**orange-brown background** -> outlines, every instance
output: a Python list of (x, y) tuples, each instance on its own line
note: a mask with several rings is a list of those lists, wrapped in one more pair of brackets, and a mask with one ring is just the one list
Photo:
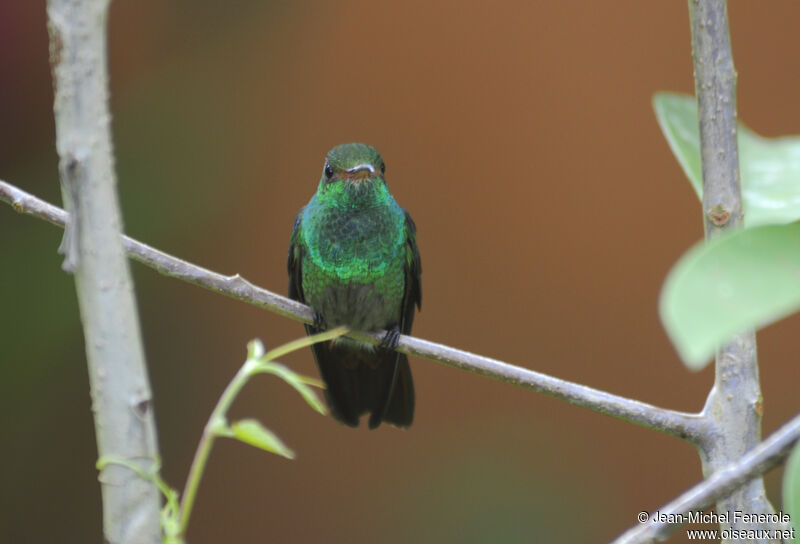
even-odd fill
[[(697, 411), (714, 377), (710, 369), (694, 375), (680, 365), (657, 318), (658, 291), (669, 267), (702, 233), (698, 202), (659, 132), (649, 103), (653, 91), (693, 91), (686, 2), (249, 2), (115, 0), (109, 17), (113, 124), (121, 200), (128, 234), (220, 273), (237, 273), (281, 294), (286, 288), (285, 257), (293, 217), (314, 191), (327, 149), (355, 139), (376, 145), (386, 158), (390, 188), (417, 221), (423, 261), (424, 306), (414, 328), (417, 335), (665, 407)], [(227, 440), (215, 446), (188, 536), (192, 544), (227, 542), (604, 542), (634, 523), (638, 510), (653, 510), (701, 478), (698, 457), (690, 447), (674, 439), (516, 388), (422, 360), (412, 360), (418, 403), (413, 429), (352, 430), (314, 413), (284, 384), (262, 377), (248, 386), (232, 412), (260, 418), (299, 453), (291, 462)], [(0, 207), (0, 542), (100, 542), (100, 503), (83, 343), (72, 279), (59, 270), (58, 229)], [(166, 480), (181, 486), (205, 419), (254, 336), (273, 346), (302, 335), (301, 325), (132, 265), (155, 400)], [(0, 4), (0, 177), (59, 204), (44, 3), (19, 0)], [(798, 132), (798, 5), (792, 1), (755, 3), (738, 0), (729, 7), (739, 85), (739, 114), (766, 136)], [(797, 411), (796, 356), (800, 321), (794, 317), (758, 334), (767, 434)], [(286, 358), (294, 369), (317, 375), (309, 351)], [(780, 505), (780, 470), (767, 477), (771, 499)]]

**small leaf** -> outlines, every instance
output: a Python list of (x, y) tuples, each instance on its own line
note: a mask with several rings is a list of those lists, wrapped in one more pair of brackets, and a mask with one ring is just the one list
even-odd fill
[(800, 224), (764, 226), (740, 230), (707, 243), (699, 243), (687, 252), (670, 271), (662, 289), (660, 304), (660, 315), (666, 330), (684, 362), (691, 369), (698, 370), (705, 366), (717, 347), (730, 339), (735, 334), (771, 323), (800, 309)]
[(180, 518), (181, 514), (180, 510), (179, 493), (165, 482), (160, 475), (160, 459), (156, 462), (152, 472), (147, 472), (132, 462), (119, 457), (106, 455), (99, 458), (95, 465), (98, 470), (102, 470), (110, 464), (115, 464), (123, 466), (133, 471), (140, 477), (155, 484), (162, 493), (166, 501), (160, 512), (160, 523), (163, 535), (162, 544), (185, 544), (181, 536)]
[(800, 442), (795, 444), (785, 467), (783, 481), (783, 509), (784, 513), (788, 514), (791, 522), (795, 530), (795, 534), (800, 533)]
[(317, 380), (296, 373), (286, 366), (279, 363), (269, 362), (262, 362), (256, 369), (257, 372), (272, 374), (279, 377), (298, 391), (304, 399), (311, 407), (322, 415), (326, 415), (326, 409), (316, 393), (308, 384), (311, 383), (315, 386), (320, 387), (325, 387), (322, 383)]
[(323, 381), (319, 379), (313, 377), (307, 376), (300, 374), (296, 374), (297, 379), (302, 383), (319, 389), (325, 389), (325, 385)]
[(699, 199), (702, 200), (702, 174), (700, 152), (699, 127), (696, 102), (693, 96), (678, 93), (660, 92), (653, 95), (653, 105), (659, 125), (672, 151), (692, 185)]
[(294, 452), (285, 445), (278, 436), (271, 431), (267, 429), (259, 422), (253, 419), (246, 419), (232, 423), (230, 436), (255, 447), (283, 456), (290, 459), (294, 459)]
[[(800, 220), (800, 137), (764, 138), (740, 123), (738, 127), (738, 141), (745, 227), (768, 224), (784, 224)], [(691, 183), (698, 197), (702, 201), (702, 180), (697, 109), (694, 97), (676, 93), (660, 92), (653, 96), (653, 105), (659, 124), (670, 147)]]

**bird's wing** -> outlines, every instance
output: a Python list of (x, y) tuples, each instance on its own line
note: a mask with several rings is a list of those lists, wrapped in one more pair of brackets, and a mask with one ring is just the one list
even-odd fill
[(289, 287), (288, 292), (290, 298), (299, 302), (305, 303), (302, 285), (302, 266), (303, 250), (300, 242), (301, 230), (301, 218), (305, 208), (301, 208), (295, 220), (290, 240), (290, 244), (288, 253), (287, 268), (289, 279)]
[(414, 222), (406, 210), (404, 209), (406, 238), (405, 247), (406, 256), (404, 297), (402, 302), (400, 327), (403, 334), (409, 334), (413, 323), (414, 311), (414, 306), (421, 310), (422, 291), (421, 284), (421, 273), (422, 271), (419, 250), (417, 244), (416, 228)]

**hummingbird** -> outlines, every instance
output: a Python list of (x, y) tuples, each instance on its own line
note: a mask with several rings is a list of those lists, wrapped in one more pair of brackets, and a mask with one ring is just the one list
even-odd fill
[(310, 306), (314, 313), (314, 323), (305, 326), (308, 335), (342, 325), (361, 331), (387, 330), (379, 346), (344, 337), (310, 346), (326, 388), (325, 396), (333, 417), (347, 426), (357, 427), (361, 414), (370, 413), (368, 427), (373, 430), (384, 421), (399, 427), (409, 427), (413, 419), (415, 399), (412, 377), (407, 356), (395, 351), (401, 334), (410, 334), (415, 308), (421, 308), (421, 267), (415, 225), (408, 212), (398, 205), (387, 187), (384, 161), (376, 148), (360, 143), (338, 145), (328, 152), (316, 192), (296, 216), (288, 253), (289, 297)]

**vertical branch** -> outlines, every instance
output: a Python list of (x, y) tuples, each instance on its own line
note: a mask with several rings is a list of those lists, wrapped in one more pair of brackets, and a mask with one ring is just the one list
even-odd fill
[[(698, 109), (703, 181), (703, 206), (705, 234), (707, 241), (741, 226), (743, 217), (738, 158), (736, 106), (736, 74), (732, 56), (726, 0), (689, 0), (695, 80)], [(754, 332), (746, 332), (736, 336), (728, 345), (719, 348), (716, 354), (715, 382), (702, 413), (710, 421), (714, 431), (699, 447), (706, 477), (740, 458), (759, 443), (761, 435), (762, 399), (759, 382), (756, 342)], [(767, 513), (774, 511), (766, 498), (762, 478), (756, 478), (717, 503), (717, 512)], [(754, 529), (752, 525), (735, 522), (732, 515), (730, 524), (721, 524), (721, 528)]]
[[(158, 453), (150, 391), (130, 274), (121, 238), (121, 223), (113, 164), (108, 105), (106, 42), (106, 22), (109, 0), (47, 0), (52, 75), (54, 80), (56, 140), (63, 195), (70, 217), (62, 246), (65, 257), (64, 268), (74, 273), (84, 334), (99, 455), (127, 459), (147, 472), (155, 470)], [(159, 514), (159, 493), (156, 486), (120, 465), (110, 464), (100, 473), (105, 541), (112, 544), (155, 544), (160, 541)]]
[(728, 24), (726, 0), (689, 0), (696, 94), (698, 107), (703, 183), (703, 208), (706, 239), (711, 239), (725, 232), (740, 227), (743, 217), (739, 169), (737, 132), (736, 91), (737, 75), (734, 68)]

